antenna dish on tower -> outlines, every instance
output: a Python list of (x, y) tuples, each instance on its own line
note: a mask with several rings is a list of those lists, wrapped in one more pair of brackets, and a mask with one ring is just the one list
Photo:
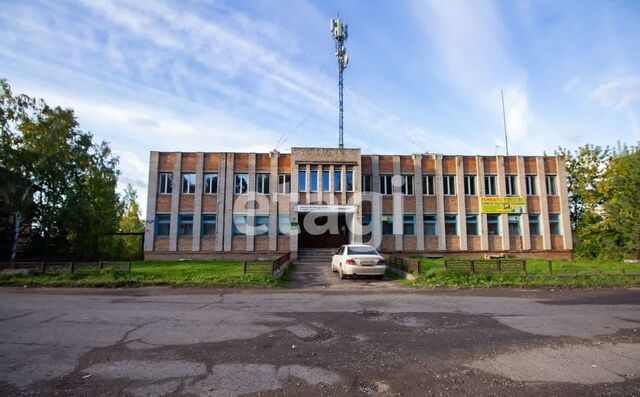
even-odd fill
[(331, 20), (331, 32), (335, 41), (336, 49), (335, 54), (338, 61), (339, 93), (339, 148), (344, 148), (343, 137), (343, 73), (348, 63), (349, 59), (344, 44), (348, 36), (348, 25), (344, 24), (342, 20), (339, 17)]

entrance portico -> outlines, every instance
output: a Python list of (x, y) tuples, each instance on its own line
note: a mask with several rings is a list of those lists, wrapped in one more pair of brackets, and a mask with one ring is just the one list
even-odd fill
[(296, 205), (295, 210), (298, 216), (298, 220), (300, 231), (298, 242), (298, 248), (334, 248), (344, 244), (353, 243), (355, 240), (354, 235), (357, 207), (352, 205)]

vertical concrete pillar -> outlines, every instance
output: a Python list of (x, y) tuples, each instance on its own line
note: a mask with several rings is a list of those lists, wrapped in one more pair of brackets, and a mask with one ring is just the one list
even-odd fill
[(485, 186), (484, 165), (482, 156), (476, 156), (476, 161), (478, 184), (478, 197), (477, 195), (479, 214), (480, 212), (479, 221), (480, 232), (481, 242), (481, 251), (488, 251), (488, 233), (487, 214), (482, 213), (481, 208), (481, 200), (480, 198), (485, 196)]
[(540, 203), (540, 224), (542, 232), (543, 242), (543, 250), (550, 250), (551, 248), (550, 226), (549, 221), (549, 216), (546, 183), (546, 174), (543, 156), (537, 156), (536, 159), (537, 173), (536, 177)]
[(403, 198), (401, 190), (401, 177), (400, 156), (393, 156), (393, 174), (392, 181), (393, 191), (392, 189), (393, 197), (393, 232), (395, 240), (395, 248), (398, 252), (403, 250)]
[(340, 168), (341, 168), (341, 195), (340, 203), (338, 204), (344, 205), (348, 204), (347, 203), (347, 198), (346, 200), (347, 195), (346, 188), (346, 165), (343, 164)]
[(354, 242), (359, 244), (363, 243), (362, 232), (362, 205), (361, 168), (361, 157), (358, 164), (353, 167), (353, 190), (351, 202), (347, 203), (347, 204), (356, 206), (356, 211), (354, 215), (354, 220), (352, 224), (352, 232), (355, 237)]
[(247, 234), (246, 243), (246, 250), (250, 252), (254, 251), (255, 233), (255, 220), (256, 190), (256, 153), (249, 153), (248, 169), (249, 169), (248, 181), (247, 212), (247, 230), (253, 231)]
[(323, 165), (318, 165), (316, 166), (315, 166), (317, 173), (317, 190), (315, 198), (315, 203), (320, 204), (322, 204), (323, 191), (322, 180)]
[(565, 250), (573, 250), (572, 235), (569, 210), (567, 180), (564, 157), (558, 156), (556, 157), (557, 177), (558, 189), (561, 213), (561, 224), (563, 235), (563, 244)]
[(435, 167), (436, 175), (435, 173), (436, 192), (437, 222), (438, 251), (446, 251), (445, 219), (443, 185), (443, 176), (442, 155), (438, 154), (435, 157)]
[(216, 232), (215, 251), (223, 251), (223, 246), (224, 236), (226, 221), (225, 223), (226, 187), (227, 183), (226, 174), (226, 153), (220, 153), (219, 158), (216, 203), (217, 201), (216, 226)]
[[(520, 217), (521, 224), (522, 250), (531, 250), (531, 243), (529, 225), (529, 219), (528, 206), (527, 204), (526, 210)], [(521, 197), (527, 198), (526, 191), (526, 176), (524, 158), (523, 156), (516, 156), (517, 164), (518, 192)]]
[[(506, 185), (504, 165), (504, 156), (496, 156), (497, 172), (497, 178), (498, 196), (502, 197), (506, 197)], [(502, 233), (502, 248), (505, 252), (510, 250), (510, 239), (508, 223), (508, 214), (500, 214), (500, 226)]]
[(181, 161), (182, 153), (178, 152), (174, 156), (175, 161), (173, 168), (173, 187), (171, 205), (169, 247), (169, 251), (177, 251), (178, 226), (180, 196), (181, 194)]
[(158, 188), (158, 181), (159, 177), (158, 173), (159, 161), (159, 152), (153, 150), (150, 154), (147, 200), (147, 209), (145, 225), (145, 233), (144, 252), (152, 252), (154, 247), (156, 214), (156, 204)]
[(335, 197), (336, 193), (335, 191), (334, 176), (334, 172), (335, 170), (334, 165), (330, 165), (329, 168), (329, 204), (333, 205), (334, 203), (335, 205)]
[(311, 183), (310, 185), (311, 179), (311, 165), (306, 165), (305, 168), (305, 183), (306, 191), (305, 198), (306, 196), (305, 203), (310, 205), (311, 201)]
[(377, 248), (380, 247), (382, 239), (382, 201), (380, 181), (379, 160), (379, 156), (375, 155), (372, 158), (372, 189), (371, 196), (372, 200), (371, 205), (371, 215), (372, 241), (373, 245)]
[[(299, 199), (299, 195), (298, 191), (299, 189), (298, 178), (298, 169), (299, 165), (292, 160), (291, 161), (291, 185), (290, 204), (290, 208), (291, 222), (301, 222), (295, 209), (295, 208), (298, 203)], [(294, 257), (298, 256), (297, 255), (298, 247), (298, 236), (300, 231), (301, 225), (298, 224), (298, 229), (291, 228), (289, 236), (289, 250), (294, 253)]]
[(200, 251), (201, 233), (201, 220), (202, 210), (203, 188), (203, 175), (204, 157), (204, 153), (198, 152), (196, 155), (196, 183), (194, 201), (193, 226), (192, 247), (192, 251), (196, 252)]
[(461, 251), (465, 251), (468, 249), (466, 221), (466, 207), (464, 187), (464, 165), (462, 156), (456, 156), (456, 187), (458, 214), (459, 246)]
[(414, 166), (414, 190), (416, 214), (415, 213), (416, 251), (424, 251), (424, 245), (425, 241), (424, 234), (424, 210), (422, 178), (422, 154), (413, 154)]
[(234, 192), (234, 153), (227, 153), (226, 158), (225, 194), (224, 197), (225, 202), (224, 209), (224, 251), (231, 251), (232, 247), (233, 229), (233, 222)]
[(269, 252), (277, 252), (277, 240), (278, 234), (277, 230), (278, 220), (278, 167), (279, 155), (278, 151), (275, 150), (270, 153), (270, 166), (269, 189), (270, 194), (269, 211)]

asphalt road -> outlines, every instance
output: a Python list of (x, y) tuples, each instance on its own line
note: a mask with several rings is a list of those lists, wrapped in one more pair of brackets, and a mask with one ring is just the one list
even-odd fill
[(0, 288), (0, 394), (4, 396), (107, 395), (155, 396), (170, 395), (232, 396), (237, 395), (318, 395), (337, 396), (370, 395), (465, 395), (534, 396), (573, 395), (577, 396), (640, 395), (640, 290), (558, 291), (490, 290), (424, 291), (319, 290), (309, 291), (229, 291), (209, 289), (64, 290)]

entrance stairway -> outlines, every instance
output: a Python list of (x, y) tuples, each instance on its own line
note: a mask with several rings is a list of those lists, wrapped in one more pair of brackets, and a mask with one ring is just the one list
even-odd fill
[(307, 263), (323, 263), (328, 265), (330, 264), (333, 253), (338, 248), (303, 248), (298, 251), (298, 258), (296, 262)]

